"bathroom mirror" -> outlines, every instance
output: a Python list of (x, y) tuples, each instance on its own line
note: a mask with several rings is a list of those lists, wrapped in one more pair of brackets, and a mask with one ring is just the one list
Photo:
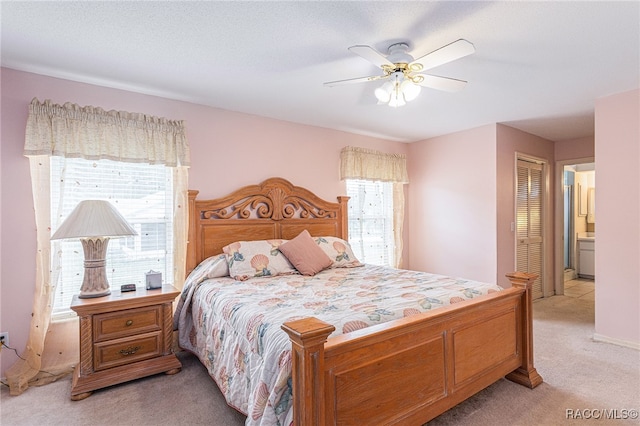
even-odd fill
[(578, 202), (578, 216), (583, 217), (587, 215), (587, 204), (588, 206), (587, 197), (587, 188), (579, 182), (577, 184), (578, 192), (577, 190)]

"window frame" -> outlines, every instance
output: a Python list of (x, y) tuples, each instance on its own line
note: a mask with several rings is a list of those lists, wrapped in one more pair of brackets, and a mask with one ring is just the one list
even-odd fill
[[(171, 168), (161, 164), (136, 163), (51, 156), (49, 189), (51, 234), (56, 230), (79, 201), (86, 199), (108, 199), (138, 232), (136, 237), (110, 238), (106, 258), (107, 277), (112, 291), (121, 285), (133, 283), (137, 286), (144, 286), (144, 272), (151, 270), (162, 272), (164, 283), (169, 284), (173, 283), (174, 257), (173, 173)], [(51, 282), (55, 289), (52, 306), (51, 319), (55, 321), (75, 316), (70, 306), (73, 295), (78, 293), (84, 276), (84, 256), (79, 239), (50, 241), (51, 257)], [(164, 234), (152, 236), (159, 247), (151, 251), (142, 229), (150, 224), (164, 225)], [(106, 181), (105, 173), (115, 179)], [(59, 207), (60, 199), (66, 199), (63, 206)], [(136, 183), (140, 183), (140, 191), (134, 189)], [(78, 192), (68, 198), (70, 191)], [(95, 170), (97, 175), (90, 175)]]

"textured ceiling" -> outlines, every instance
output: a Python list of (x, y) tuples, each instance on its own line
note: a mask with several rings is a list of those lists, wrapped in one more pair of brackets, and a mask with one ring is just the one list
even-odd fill
[[(408, 142), (498, 122), (556, 141), (594, 135), (594, 99), (640, 87), (640, 2), (478, 2), (369, 2), (241, 2), (129, 2), (111, 1), (1, 2), (2, 67), (128, 90), (289, 121)], [(377, 103), (372, 91), (382, 83), (374, 82), (328, 88), (322, 82), (380, 74), (372, 64), (346, 50), (350, 45), (367, 44), (385, 53), (392, 42), (407, 41), (415, 58), (460, 38), (465, 38), (475, 45), (476, 53), (433, 69), (429, 73), (470, 81), (464, 90), (455, 94), (424, 88), (418, 99), (397, 110)]]

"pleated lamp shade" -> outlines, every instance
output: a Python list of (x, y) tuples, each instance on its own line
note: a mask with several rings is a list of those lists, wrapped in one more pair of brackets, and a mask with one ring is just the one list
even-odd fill
[(120, 237), (138, 235), (131, 226), (110, 202), (103, 200), (84, 200), (79, 203), (52, 236), (51, 240), (79, 238), (83, 246), (85, 261), (84, 260), (85, 271), (79, 297), (84, 298), (100, 297), (110, 294), (110, 290), (105, 268), (107, 247), (110, 237)]
[(138, 234), (110, 202), (103, 200), (85, 200), (80, 202), (62, 224), (51, 237), (51, 240), (76, 238), (97, 237), (107, 237), (128, 236), (136, 235)]

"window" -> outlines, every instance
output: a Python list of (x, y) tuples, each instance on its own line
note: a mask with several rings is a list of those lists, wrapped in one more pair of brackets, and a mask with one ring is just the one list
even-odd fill
[[(171, 168), (161, 165), (100, 160), (96, 161), (77, 158), (50, 157), (51, 172), (50, 181), (52, 234), (82, 199), (108, 199), (136, 230), (137, 237), (113, 238), (109, 241), (106, 261), (107, 278), (112, 288), (118, 288), (122, 284), (133, 283), (139, 286), (144, 285), (144, 273), (150, 270), (161, 272), (166, 283), (173, 282), (173, 182)], [(54, 318), (73, 313), (69, 307), (74, 294), (78, 294), (84, 275), (84, 256), (81, 244), (78, 240), (51, 241), (51, 254), (52, 282), (57, 282), (52, 314)]]
[(393, 220), (393, 182), (387, 182), (364, 180), (346, 179), (347, 194), (350, 198), (348, 203), (349, 231), (349, 241), (356, 256), (361, 262), (386, 266), (394, 266), (394, 256), (395, 250)]
[[(65, 333), (47, 333), (58, 326), (51, 319), (59, 319), (63, 310), (67, 310), (72, 296), (79, 288), (84, 264), (80, 242), (66, 241), (51, 243), (51, 234), (81, 199), (109, 199), (135, 225), (142, 231), (142, 224), (165, 222), (167, 252), (161, 257), (162, 248), (155, 250), (145, 242), (144, 250), (138, 253), (136, 247), (142, 248), (142, 234), (132, 240), (114, 239), (107, 253), (107, 274), (113, 288), (126, 281), (140, 282), (142, 273), (150, 267), (164, 273), (165, 282), (182, 287), (182, 279), (185, 275), (185, 262), (188, 222), (187, 211), (188, 195), (187, 188), (190, 151), (182, 121), (123, 111), (106, 111), (100, 107), (82, 106), (68, 102), (62, 105), (34, 98), (30, 104), (26, 128), (24, 154), (29, 160), (34, 206), (36, 232), (34, 314), (30, 326), (28, 341), (22, 357), (6, 372), (12, 393), (21, 393), (44, 365), (56, 366), (57, 371), (62, 371), (76, 361), (67, 356), (69, 344), (64, 339)], [(94, 161), (95, 158), (110, 158), (119, 161), (108, 168), (106, 160)], [(172, 209), (152, 208), (163, 204), (172, 199)], [(120, 258), (129, 261), (125, 267), (117, 263)], [(48, 351), (50, 345), (61, 350)], [(50, 157), (64, 157), (68, 160), (56, 159)], [(125, 273), (130, 268), (136, 272)]]

